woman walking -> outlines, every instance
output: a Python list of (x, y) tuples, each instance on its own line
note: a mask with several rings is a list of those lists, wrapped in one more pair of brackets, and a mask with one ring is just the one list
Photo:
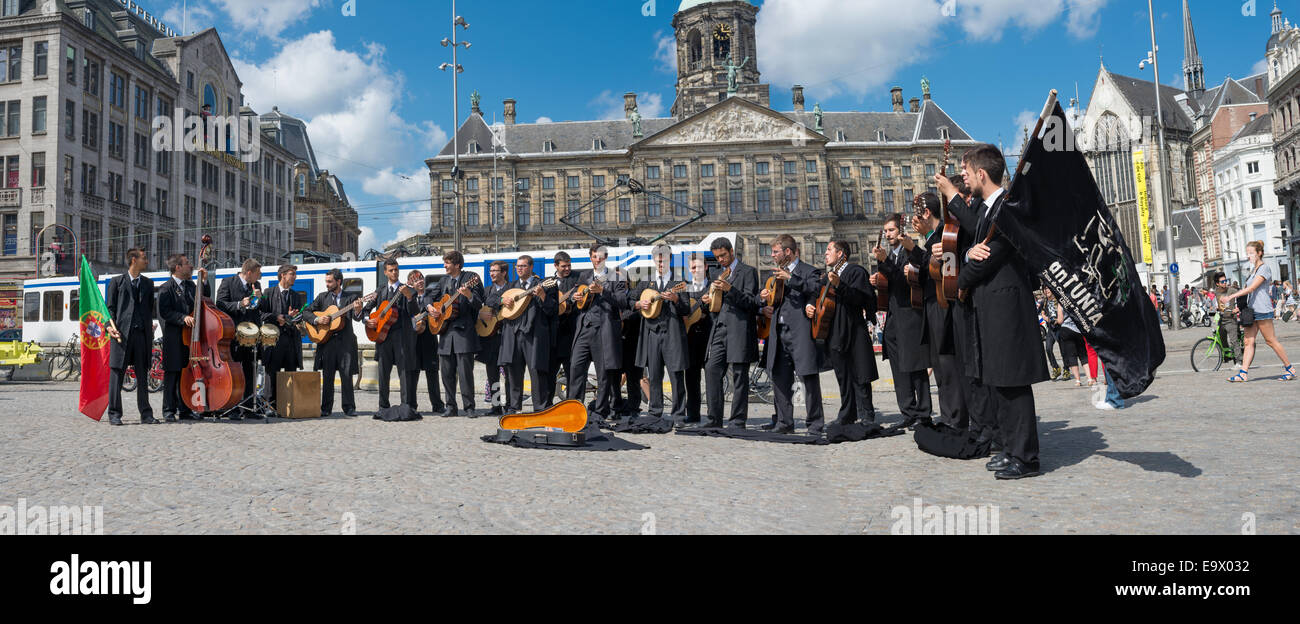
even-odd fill
[(1277, 355), (1284, 365), (1284, 373), (1280, 380), (1290, 381), (1296, 378), (1293, 367), (1283, 347), (1276, 337), (1274, 330), (1274, 305), (1268, 289), (1272, 276), (1270, 267), (1263, 262), (1264, 244), (1260, 241), (1253, 241), (1247, 244), (1247, 258), (1253, 266), (1253, 271), (1244, 288), (1224, 298), (1225, 304), (1246, 296), (1247, 305), (1242, 311), (1247, 317), (1253, 312), (1254, 322), (1247, 324), (1244, 319), (1240, 322), (1246, 327), (1242, 363), (1240, 372), (1227, 381), (1239, 383), (1248, 381), (1248, 373), (1255, 354), (1257, 335), (1262, 334), (1266, 343)]

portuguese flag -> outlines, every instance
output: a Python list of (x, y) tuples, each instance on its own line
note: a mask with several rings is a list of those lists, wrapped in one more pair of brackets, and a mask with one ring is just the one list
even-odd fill
[(99, 421), (108, 406), (110, 348), (108, 330), (110, 315), (89, 263), (82, 255), (80, 274), (80, 302), (79, 306), (81, 359), (82, 367), (80, 382), (79, 411), (93, 420)]

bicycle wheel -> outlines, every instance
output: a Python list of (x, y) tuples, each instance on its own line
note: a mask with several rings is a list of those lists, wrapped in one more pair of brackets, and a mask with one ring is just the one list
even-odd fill
[(66, 381), (71, 374), (73, 365), (71, 358), (64, 354), (58, 354), (53, 359), (51, 365), (51, 374), (53, 380), (60, 381)]
[(134, 367), (128, 367), (124, 372), (122, 386), (122, 391), (128, 393), (135, 391), (137, 387), (137, 377), (134, 373)]
[(1222, 348), (1217, 341), (1208, 337), (1200, 340), (1193, 346), (1190, 356), (1191, 364), (1194, 370), (1198, 372), (1219, 370), (1223, 362), (1224, 356)]
[(162, 367), (162, 357), (160, 352), (155, 352), (152, 359), (150, 373), (148, 379), (148, 388), (150, 393), (156, 393), (162, 390), (164, 383), (164, 378), (165, 372)]

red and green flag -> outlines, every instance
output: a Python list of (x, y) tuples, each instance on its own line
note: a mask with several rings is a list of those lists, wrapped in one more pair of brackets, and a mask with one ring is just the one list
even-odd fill
[(79, 297), (80, 341), (82, 370), (80, 380), (79, 412), (98, 422), (108, 406), (109, 382), (110, 340), (108, 329), (111, 317), (90, 265), (83, 255), (81, 260)]

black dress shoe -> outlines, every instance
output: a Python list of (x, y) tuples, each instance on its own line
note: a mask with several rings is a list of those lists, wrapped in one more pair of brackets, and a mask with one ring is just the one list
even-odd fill
[(772, 431), (778, 428), (778, 423), (774, 421), (759, 426), (759, 430), (764, 431)]
[[(772, 429), (770, 431), (775, 434), (794, 434), (796, 429), (791, 425), (789, 426), (779, 426)], [(743, 425), (741, 428), (743, 429)]]
[(173, 423), (177, 422), (177, 417), (174, 415), (165, 415), (164, 417), (164, 421), (169, 423)]
[(115, 426), (122, 426), (123, 424), (120, 417), (109, 417), (109, 424)]
[(694, 431), (718, 429), (722, 428), (722, 423), (718, 422), (704, 421), (693, 423), (685, 423), (679, 426), (678, 429), (686, 431)]
[(151, 416), (145, 416), (141, 418), (141, 423), (146, 425), (153, 424), (157, 424), (160, 422)]
[(742, 421), (732, 421), (727, 424), (726, 429), (746, 430), (746, 422)]
[(358, 416), (358, 414), (357, 410), (353, 409), (352, 410), (348, 410), (344, 412), (345, 417), (354, 418)]
[(986, 465), (986, 469), (990, 471), (999, 471), (1007, 467), (1012, 460), (1005, 452), (1002, 452), (997, 455), (990, 461)]
[(190, 412), (179, 415), (179, 419), (185, 421), (197, 421), (202, 420), (202, 416), (197, 414), (193, 412)]
[(447, 409), (440, 414), (440, 417), (445, 418), (450, 418), (458, 416), (458, 411), (454, 409)]
[(479, 417), (477, 410), (473, 409), (465, 409), (464, 416), (469, 419), (475, 419)]
[(1025, 463), (1011, 457), (1009, 464), (995, 473), (995, 478), (1001, 480), (1011, 480), (1037, 476), (1041, 475), (1040, 466), (1037, 462), (1031, 463)]

